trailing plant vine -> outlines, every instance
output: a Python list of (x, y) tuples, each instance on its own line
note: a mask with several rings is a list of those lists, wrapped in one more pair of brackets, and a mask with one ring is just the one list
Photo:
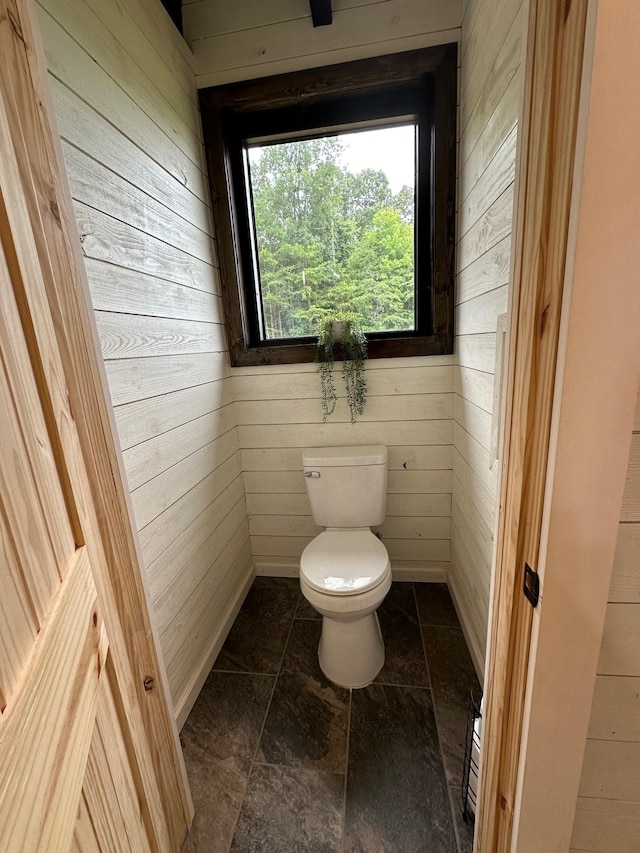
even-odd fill
[[(317, 355), (317, 368), (321, 376), (323, 423), (333, 412), (338, 398), (333, 378), (333, 368), (337, 357), (343, 361), (342, 372), (352, 424), (356, 422), (358, 417), (364, 413), (366, 401), (366, 380), (364, 376), (365, 362), (367, 358), (367, 340), (356, 318), (352, 315), (339, 316), (336, 321), (331, 319), (321, 322), (318, 332)], [(335, 326), (341, 326), (341, 331), (337, 334)]]
[(318, 330), (317, 353), (317, 369), (320, 373), (322, 397), (323, 422), (327, 421), (328, 416), (333, 413), (337, 400), (337, 395), (333, 377), (333, 371), (335, 359), (334, 352), (334, 341), (333, 330), (331, 321), (322, 322)]

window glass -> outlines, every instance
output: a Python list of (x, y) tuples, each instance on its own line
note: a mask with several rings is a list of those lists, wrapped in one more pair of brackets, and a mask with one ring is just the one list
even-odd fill
[(301, 140), (249, 145), (247, 153), (251, 195), (249, 210), (253, 210), (254, 255), (263, 340), (288, 339), (315, 335), (320, 322), (341, 312), (354, 312), (365, 332), (413, 331), (416, 327), (415, 309), (414, 238), (416, 152), (416, 125), (403, 124)]

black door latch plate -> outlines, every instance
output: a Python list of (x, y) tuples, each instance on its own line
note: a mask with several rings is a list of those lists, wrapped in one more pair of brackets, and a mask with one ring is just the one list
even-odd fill
[(536, 607), (539, 601), (540, 583), (538, 573), (531, 568), (527, 563), (525, 565), (523, 590), (526, 597), (534, 608)]

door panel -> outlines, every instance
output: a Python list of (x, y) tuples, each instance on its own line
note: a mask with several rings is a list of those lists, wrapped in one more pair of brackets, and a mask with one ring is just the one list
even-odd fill
[[(108, 659), (105, 678), (101, 682), (95, 728), (92, 738), (83, 786), (83, 800), (90, 823), (99, 837), (101, 853), (120, 853), (126, 851), (133, 853), (145, 853), (151, 849), (148, 840), (143, 817), (137, 798), (137, 792), (130, 768), (126, 747), (118, 721), (117, 709), (113, 691), (114, 674)], [(75, 836), (80, 850), (84, 850), (82, 831), (86, 819), (82, 814), (77, 823)], [(93, 842), (89, 838), (89, 851)]]
[(103, 624), (98, 612), (96, 591), (85, 547), (72, 556), (65, 579), (52, 601), (51, 610), (26, 662), (19, 688), (5, 710), (0, 731), (0, 778), (4, 782), (0, 797), (0, 849), (4, 851), (67, 851), (72, 836), (89, 747), (95, 723), (99, 681), (107, 647)]
[[(74, 347), (70, 331), (82, 325), (83, 316), (59, 305), (78, 276), (63, 223), (58, 168), (42, 114), (43, 98), (33, 89), (39, 66), (30, 28), (30, 14), (23, 0), (0, 0), (0, 54), (4, 58), (0, 83), (0, 431), (0, 850), (4, 853), (87, 851), (177, 851), (187, 829), (191, 811), (175, 731), (171, 729), (166, 695), (156, 688), (143, 709), (146, 688), (136, 671), (141, 662), (128, 651), (136, 645), (155, 685), (155, 653), (147, 609), (123, 606), (128, 591), (140, 589), (136, 562), (124, 560), (109, 564), (113, 528), (132, 536), (121, 506), (94, 503), (102, 485), (92, 483), (87, 471), (105, 448), (93, 448), (77, 427), (77, 417), (93, 418), (97, 434), (110, 430), (96, 377), (95, 351)], [(41, 210), (36, 183), (47, 186), (48, 208)], [(43, 221), (47, 215), (57, 223), (52, 232)]]

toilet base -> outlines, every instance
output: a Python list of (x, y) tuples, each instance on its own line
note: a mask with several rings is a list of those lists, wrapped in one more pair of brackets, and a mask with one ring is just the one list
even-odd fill
[(319, 664), (326, 677), (336, 685), (347, 688), (361, 688), (372, 682), (381, 670), (385, 659), (384, 645), (377, 614), (375, 611), (353, 621), (340, 621), (327, 616), (323, 616), (322, 632), (318, 650)]

